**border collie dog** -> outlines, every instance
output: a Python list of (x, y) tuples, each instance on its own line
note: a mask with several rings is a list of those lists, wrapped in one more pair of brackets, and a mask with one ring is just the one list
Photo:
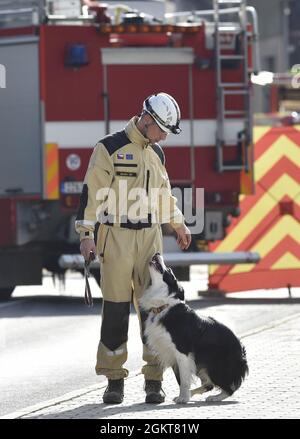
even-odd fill
[[(156, 355), (164, 368), (172, 367), (180, 388), (180, 395), (173, 400), (177, 403), (187, 403), (192, 395), (199, 394), (209, 391), (216, 387), (222, 390), (219, 394), (206, 398), (206, 401), (221, 401), (230, 396), (239, 388), (248, 371), (245, 348), (229, 328), (210, 317), (199, 316), (188, 306), (184, 302), (184, 292), (171, 269), (166, 267), (160, 254), (156, 252), (149, 264), (151, 279), (151, 285), (144, 293), (139, 302), (141, 307), (147, 314), (144, 331), (147, 345)], [(193, 377), (200, 377), (202, 386), (190, 391), (190, 388)]]

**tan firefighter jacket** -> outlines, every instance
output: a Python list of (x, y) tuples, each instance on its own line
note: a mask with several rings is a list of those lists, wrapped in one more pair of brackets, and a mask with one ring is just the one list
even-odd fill
[(97, 143), (91, 156), (84, 182), (81, 196), (79, 209), (75, 224), (76, 231), (80, 234), (80, 239), (92, 238), (96, 222), (102, 223), (106, 221), (112, 225), (126, 227), (126, 223), (170, 223), (174, 230), (184, 224), (184, 217), (176, 204), (177, 200), (172, 194), (169, 180), (165, 165), (164, 153), (158, 144), (150, 145), (149, 140), (144, 137), (136, 127), (137, 117), (133, 117), (128, 123), (124, 130), (107, 136)]

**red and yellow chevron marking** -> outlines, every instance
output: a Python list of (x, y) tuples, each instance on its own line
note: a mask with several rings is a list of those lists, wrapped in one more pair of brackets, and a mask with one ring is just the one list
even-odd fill
[(49, 143), (45, 145), (45, 199), (59, 199), (59, 161), (58, 148), (57, 144)]
[(233, 220), (232, 225), (228, 228), (226, 238), (222, 241), (209, 246), (211, 250), (220, 252), (243, 251), (250, 251), (259, 252), (262, 260), (257, 264), (243, 264), (232, 266), (210, 266), (209, 286), (229, 292), (246, 290), (283, 287), (289, 285), (300, 287), (300, 127), (295, 127), (280, 127), (276, 128), (264, 127), (255, 128), (254, 163), (255, 185), (255, 196), (242, 196), (240, 200), (241, 214), (239, 218)]
[[(251, 166), (252, 160), (253, 162), (253, 158), (252, 156), (254, 147), (255, 146), (251, 145), (247, 148), (246, 154), (247, 152), (248, 158), (248, 163), (250, 164), (250, 168), (249, 172), (241, 171), (240, 176), (240, 182), (241, 194), (247, 195), (251, 195), (255, 193), (254, 174), (254, 170)], [(256, 143), (269, 129), (269, 127), (257, 127), (254, 132), (253, 139), (254, 143)]]

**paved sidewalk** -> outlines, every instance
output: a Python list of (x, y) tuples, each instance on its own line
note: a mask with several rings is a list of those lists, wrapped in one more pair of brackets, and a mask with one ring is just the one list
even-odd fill
[(216, 403), (205, 403), (205, 395), (195, 395), (187, 405), (178, 405), (173, 402), (173, 398), (178, 395), (178, 386), (171, 371), (165, 372), (164, 387), (167, 395), (165, 403), (160, 405), (144, 404), (143, 378), (141, 374), (130, 376), (125, 382), (125, 398), (123, 403), (119, 405), (106, 405), (102, 403), (102, 395), (106, 386), (94, 386), (23, 410), (2, 417), (4, 418), (41, 419), (187, 419), (266, 418), (300, 418), (300, 314), (298, 313), (269, 325), (255, 330), (242, 336), (243, 342), (246, 347), (250, 373), (241, 387), (233, 396), (222, 402)]

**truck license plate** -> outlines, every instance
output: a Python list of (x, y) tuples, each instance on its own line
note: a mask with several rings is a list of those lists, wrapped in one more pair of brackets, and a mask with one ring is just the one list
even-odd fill
[(83, 182), (80, 182), (70, 181), (68, 182), (63, 182), (61, 185), (61, 193), (64, 194), (77, 194), (82, 192)]

